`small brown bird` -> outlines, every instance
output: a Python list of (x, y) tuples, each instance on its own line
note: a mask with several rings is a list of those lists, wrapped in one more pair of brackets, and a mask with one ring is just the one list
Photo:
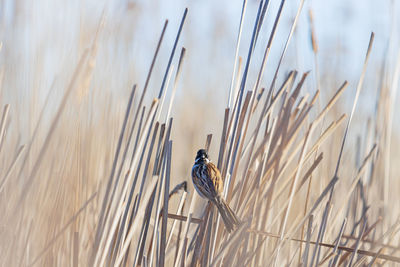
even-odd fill
[(229, 233), (234, 229), (234, 227), (240, 224), (239, 220), (235, 214), (225, 201), (221, 195), (223, 191), (223, 183), (220, 172), (216, 166), (209, 160), (206, 150), (200, 149), (197, 153), (194, 164), (192, 168), (192, 179), (196, 190), (200, 195), (202, 197), (207, 199), (216, 205), (221, 216), (224, 222), (226, 228)]

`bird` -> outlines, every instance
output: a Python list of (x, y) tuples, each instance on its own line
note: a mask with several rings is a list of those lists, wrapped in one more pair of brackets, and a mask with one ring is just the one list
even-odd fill
[(200, 149), (197, 153), (194, 164), (192, 168), (192, 180), (195, 188), (199, 195), (203, 198), (205, 198), (212, 202), (217, 208), (226, 228), (229, 233), (233, 231), (235, 227), (239, 225), (240, 221), (236, 215), (226, 202), (222, 196), (223, 188), (223, 181), (219, 169), (210, 161), (206, 149)]

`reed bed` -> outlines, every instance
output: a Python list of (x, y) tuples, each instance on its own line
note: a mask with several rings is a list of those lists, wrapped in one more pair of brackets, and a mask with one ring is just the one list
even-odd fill
[[(390, 173), (390, 156), (394, 103), (388, 95), (395, 96), (399, 78), (400, 56), (394, 71), (389, 68), (393, 83), (379, 83), (375, 117), (366, 123), (367, 131), (354, 142), (351, 135), (367, 71), (375, 68), (368, 62), (374, 47), (374, 32), (364, 47), (365, 57), (357, 86), (351, 89), (347, 81), (337, 81), (337, 88), (326, 101), (320, 98), (320, 87), (310, 95), (305, 87), (310, 75), (293, 69), (283, 69), (282, 64), (303, 10), (304, 1), (300, 1), (282, 46), (274, 52), (272, 46), (280, 25), (281, 15), (287, 4), (282, 0), (276, 15), (269, 10), (270, 1), (260, 1), (255, 17), (245, 17), (248, 1), (244, 0), (237, 35), (235, 57), (226, 105), (222, 103), (217, 116), (223, 117), (222, 131), (206, 134), (200, 148), (218, 152), (211, 155), (224, 178), (224, 197), (241, 220), (241, 224), (231, 235), (226, 231), (215, 207), (211, 204), (201, 205), (190, 179), (191, 166), (187, 166), (187, 178), (173, 177), (175, 145), (182, 141), (172, 137), (176, 120), (171, 114), (188, 52), (181, 44), (189, 11), (185, 10), (176, 29), (164, 22), (143, 86), (133, 85), (121, 118), (113, 151), (104, 158), (93, 158), (95, 141), (80, 137), (81, 131), (96, 131), (78, 123), (68, 129), (87, 145), (54, 142), (62, 121), (67, 115), (68, 102), (85, 98), (96, 62), (98, 37), (104, 26), (104, 21), (100, 22), (93, 43), (83, 54), (45, 132), (43, 140), (37, 141), (44, 118), (40, 115), (29, 142), (23, 145), (10, 143), (16, 150), (10, 151), (3, 148), (10, 138), (6, 133), (10, 125), (10, 105), (4, 105), (0, 127), (0, 152), (9, 156), (0, 181), (0, 193), (7, 204), (1, 204), (3, 231), (0, 256), (3, 266), (379, 266), (396, 266), (400, 264), (399, 240), (400, 220), (396, 204), (389, 201), (389, 192), (400, 193), (390, 188), (395, 178)], [(160, 63), (159, 54), (167, 29), (176, 33), (158, 91), (148, 90), (155, 67)], [(30, 201), (52, 207), (47, 215), (39, 218), (32, 215)], [(260, 33), (266, 16), (275, 16), (266, 43), (260, 42)], [(244, 20), (251, 20), (253, 24), (252, 38), (248, 45), (241, 42)], [(48, 151), (56, 145), (69, 158), (65, 162), (49, 158)], [(340, 113), (337, 106), (346, 91), (351, 95), (351, 107)], [(265, 51), (258, 67), (252, 64), (255, 48)], [(278, 65), (274, 68), (268, 64), (271, 51), (280, 55)], [(318, 54), (317, 39), (312, 29), (310, 35), (315, 58)], [(350, 164), (345, 152), (351, 149), (356, 149), (355, 164)], [(97, 143), (108, 145), (107, 134), (99, 134)], [(88, 184), (85, 175), (99, 176), (97, 183)], [(239, 50), (242, 46), (248, 50), (245, 58), (239, 58)], [(83, 171), (66, 170), (76, 162)], [(265, 72), (273, 73), (272, 80), (264, 82)], [(72, 199), (74, 204), (67, 209), (63, 204)], [(308, 13), (310, 26), (313, 30), (312, 13)], [(312, 71), (318, 73), (317, 61)], [(46, 224), (46, 218), (53, 218), (51, 223)], [(187, 157), (194, 158), (195, 151)], [(11, 235), (6, 229), (14, 229)], [(76, 112), (84, 115), (83, 109)]]

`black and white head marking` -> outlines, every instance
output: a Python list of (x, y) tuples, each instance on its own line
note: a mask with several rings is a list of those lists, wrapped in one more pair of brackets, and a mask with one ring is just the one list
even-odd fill
[(208, 159), (208, 155), (206, 150), (205, 149), (201, 149), (199, 150), (198, 151), (195, 159), (195, 163), (197, 164), (203, 162), (207, 163), (211, 161)]

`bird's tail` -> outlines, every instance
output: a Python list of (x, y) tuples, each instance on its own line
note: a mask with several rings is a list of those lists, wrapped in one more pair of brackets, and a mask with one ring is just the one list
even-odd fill
[(215, 205), (216, 205), (225, 225), (226, 228), (228, 232), (231, 232), (235, 227), (241, 223), (233, 211), (221, 196), (218, 196), (215, 201)]

